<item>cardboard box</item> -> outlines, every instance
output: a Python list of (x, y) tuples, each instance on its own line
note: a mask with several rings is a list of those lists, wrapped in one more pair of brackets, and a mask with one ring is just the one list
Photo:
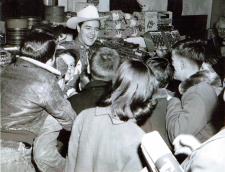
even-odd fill
[(147, 11), (147, 13), (146, 11), (144, 15), (145, 25), (145, 32), (151, 31), (155, 31), (160, 30), (161, 27), (172, 27), (172, 12), (168, 11), (164, 11), (154, 12)]

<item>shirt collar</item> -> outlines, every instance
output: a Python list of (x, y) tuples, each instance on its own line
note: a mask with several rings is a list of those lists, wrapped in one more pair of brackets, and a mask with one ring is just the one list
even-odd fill
[(41, 62), (31, 58), (23, 56), (19, 56), (21, 57), (17, 57), (19, 58), (29, 62), (35, 65), (48, 71), (56, 75), (60, 76), (61, 74), (62, 73), (58, 70), (54, 68), (53, 67)]

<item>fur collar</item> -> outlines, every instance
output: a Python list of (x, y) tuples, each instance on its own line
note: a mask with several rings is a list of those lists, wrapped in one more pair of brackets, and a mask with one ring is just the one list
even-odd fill
[(220, 78), (216, 72), (215, 71), (204, 69), (206, 70), (201, 70), (197, 72), (190, 77), (184, 81), (179, 85), (179, 90), (180, 94), (184, 94), (189, 88), (202, 82), (208, 83), (209, 85), (213, 86), (217, 94), (219, 94), (222, 89), (222, 83)]
[(62, 73), (58, 70), (54, 68), (53, 67), (41, 62), (28, 57), (22, 56), (19, 57), (19, 58), (29, 62), (35, 65), (48, 71), (56, 75), (60, 76), (61, 74)]

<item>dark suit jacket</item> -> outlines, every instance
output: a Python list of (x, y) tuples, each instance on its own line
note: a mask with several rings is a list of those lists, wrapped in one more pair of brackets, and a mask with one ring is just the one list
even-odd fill
[[(97, 106), (99, 101), (102, 101), (111, 91), (111, 82), (106, 82), (98, 80), (93, 80), (95, 81), (90, 81), (84, 88), (81, 92), (75, 95), (74, 95), (68, 99), (70, 102), (72, 106), (72, 107), (76, 112), (78, 114), (83, 110), (89, 108)], [(64, 146), (61, 148), (60, 149), (60, 153), (65, 157), (67, 153), (68, 147), (67, 148), (70, 135), (70, 132), (63, 130), (62, 130), (58, 139), (59, 141), (63, 142)]]
[(89, 108), (97, 106), (99, 102), (103, 100), (111, 91), (111, 82), (106, 82), (98, 80), (94, 80), (94, 81), (89, 82), (85, 87), (80, 93), (73, 96), (68, 99), (70, 102), (73, 108), (77, 113), (78, 114), (83, 110)]
[(166, 118), (167, 106), (167, 102), (166, 98), (160, 98), (158, 99), (157, 100), (157, 104), (155, 108), (154, 109), (151, 114), (146, 121), (143, 122), (140, 126), (146, 133), (151, 132), (155, 130), (159, 132), (163, 139), (171, 150), (172, 150), (172, 146), (169, 140), (166, 128)]

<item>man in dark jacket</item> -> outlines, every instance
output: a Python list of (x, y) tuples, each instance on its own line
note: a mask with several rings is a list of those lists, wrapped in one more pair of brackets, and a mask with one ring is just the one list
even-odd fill
[[(81, 92), (75, 95), (74, 95), (68, 99), (70, 102), (74, 110), (79, 114), (82, 110), (93, 107), (97, 106), (100, 101), (104, 100), (109, 93), (110, 93), (112, 85), (112, 79), (120, 63), (120, 58), (118, 54), (115, 50), (105, 47), (103, 47), (96, 51), (96, 52), (93, 56), (91, 62), (91, 80), (84, 88)], [(64, 156), (65, 155), (67, 151), (67, 144), (69, 139), (70, 133), (71, 132), (67, 132), (64, 130), (61, 131), (59, 140), (63, 142), (65, 146), (65, 147), (62, 148), (61, 152)]]
[(84, 88), (80, 93), (75, 95), (70, 98), (69, 99), (74, 110), (78, 113), (87, 108), (94, 107), (101, 101), (104, 100), (111, 90), (111, 85), (112, 79), (119, 65), (120, 61), (118, 53), (114, 50), (106, 47), (101, 47), (103, 48), (99, 48), (93, 56), (91, 62), (91, 80)]
[(21, 55), (17, 57), (15, 62), (5, 67), (1, 74), (1, 125), (0, 129), (1, 135), (1, 153), (4, 157), (5, 161), (1, 161), (1, 166), (4, 171), (31, 171), (35, 171), (30, 160), (32, 146), (34, 150), (33, 155), (38, 168), (42, 171), (62, 171), (66, 162), (59, 154), (56, 149), (56, 139), (60, 130), (63, 128), (67, 130), (71, 130), (72, 123), (76, 115), (68, 101), (64, 99), (63, 94), (57, 83), (57, 77), (61, 73), (53, 67), (55, 58), (53, 58), (56, 46), (56, 42), (54, 38), (48, 34), (41, 32), (31, 32), (26, 38), (21, 47)]
[(96, 7), (92, 5), (90, 5), (86, 7), (77, 12), (77, 16), (69, 18), (66, 24), (68, 28), (72, 29), (76, 29), (76, 30), (78, 34), (74, 41), (70, 41), (59, 44), (63, 47), (67, 49), (74, 49), (78, 58), (78, 61), (76, 65), (77, 71), (77, 75), (79, 75), (80, 82), (79, 83), (79, 87), (81, 91), (90, 79), (90, 64), (91, 57), (93, 53), (92, 47), (97, 39), (98, 37), (100, 26), (100, 20), (104, 17), (100, 17), (98, 11)]

